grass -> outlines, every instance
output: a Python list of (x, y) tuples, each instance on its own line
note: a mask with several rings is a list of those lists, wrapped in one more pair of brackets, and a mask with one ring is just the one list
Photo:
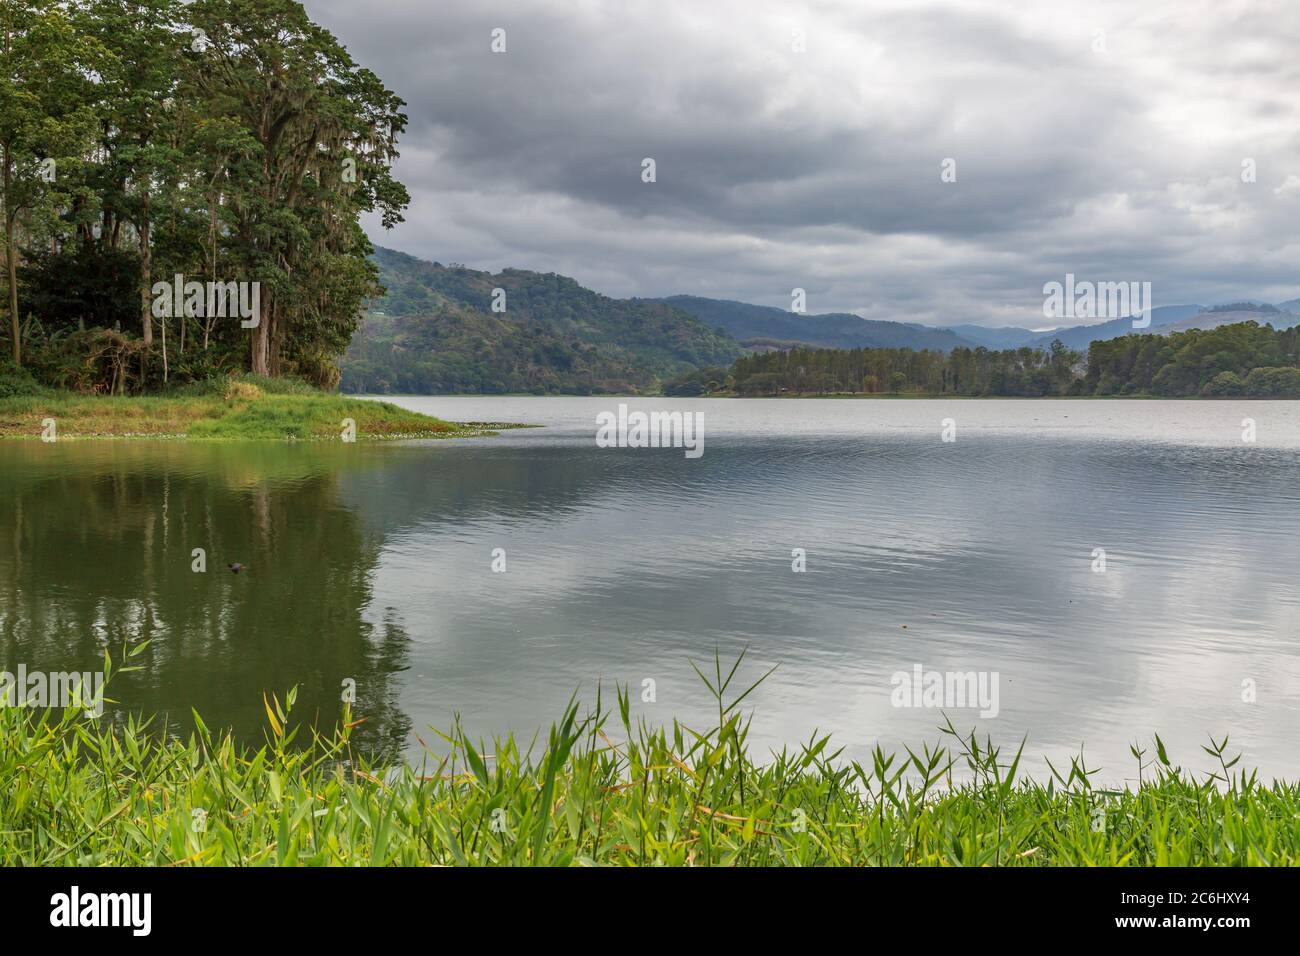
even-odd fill
[(522, 749), (511, 736), (485, 744), (453, 726), (420, 766), (374, 767), (351, 746), (352, 716), (330, 735), (310, 734), (293, 720), (294, 693), (266, 699), (266, 744), (248, 749), (196, 719), (197, 730), (182, 741), (135, 720), (87, 719), (81, 711), (0, 710), (0, 865), (1071, 865), (1293, 865), (1300, 861), (1300, 786), (1288, 783), (1261, 784), (1226, 755), (1227, 740), (1205, 747), (1213, 768), (1201, 777), (1173, 765), (1157, 737), (1152, 755), (1134, 746), (1141, 784), (1129, 790), (1097, 790), (1081, 760), (1050, 771), (1044, 784), (1021, 777), (1019, 757), (945, 727), (945, 742), (900, 756), (875, 750), (869, 763), (845, 762), (824, 736), (757, 763), (747, 751), (748, 723), (740, 706), (752, 688), (732, 690), (740, 660), (726, 672), (716, 657), (705, 681), (717, 702), (716, 724), (698, 731), (679, 724), (656, 729), (632, 719), (626, 690), (607, 711), (599, 692), (590, 712), (572, 701), (544, 741)]
[(0, 437), (41, 438), (46, 418), (55, 420), (57, 438), (179, 437), (210, 440), (340, 440), (347, 420), (355, 422), (355, 440), (458, 437), (486, 433), (491, 426), (474, 424), (459, 425), (397, 407), (389, 403), (347, 398), (314, 390), (300, 383), (285, 383), (274, 380), (241, 378), (177, 390), (166, 395), (135, 397), (82, 395), (66, 392), (0, 397)]

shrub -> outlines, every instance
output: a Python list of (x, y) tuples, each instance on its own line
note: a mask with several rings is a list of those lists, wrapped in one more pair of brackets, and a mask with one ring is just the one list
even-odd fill
[(1244, 385), (1241, 379), (1235, 372), (1225, 371), (1218, 374), (1202, 388), (1201, 395), (1211, 397), (1238, 396), (1244, 392)]
[(25, 369), (14, 365), (10, 362), (0, 362), (0, 398), (5, 398), (25, 396), (42, 396), (48, 394), (50, 390), (43, 386)]
[(224, 399), (242, 398), (246, 399), (259, 397), (263, 395), (317, 395), (321, 393), (308, 383), (296, 378), (271, 378), (239, 373), (215, 375), (204, 379), (178, 384), (167, 390), (169, 395), (189, 397), (218, 396)]
[(255, 399), (261, 397), (264, 393), (256, 384), (242, 379), (233, 378), (226, 381), (222, 394), (223, 398), (228, 401), (239, 399)]
[(245, 374), (241, 376), (242, 380), (255, 385), (264, 393), (278, 395), (314, 395), (319, 394), (321, 390), (315, 387), (311, 383), (300, 378), (292, 377), (272, 378)]
[(1300, 398), (1300, 369), (1285, 367), (1260, 367), (1252, 370), (1246, 378), (1244, 383), (1245, 393), (1252, 396), (1286, 398)]

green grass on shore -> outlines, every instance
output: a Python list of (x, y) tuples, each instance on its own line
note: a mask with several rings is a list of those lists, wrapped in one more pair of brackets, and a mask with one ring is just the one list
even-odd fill
[(292, 691), (283, 702), (267, 697), (267, 743), (252, 750), (202, 725), (185, 741), (107, 715), (94, 722), (79, 711), (0, 710), (0, 865), (1030, 865), (1293, 865), (1300, 861), (1300, 785), (1264, 784), (1234, 768), (1222, 742), (1207, 748), (1211, 770), (1200, 776), (1174, 766), (1157, 739), (1150, 755), (1134, 748), (1142, 783), (1132, 789), (1098, 790), (1082, 764), (1052, 769), (1045, 784), (1024, 779), (1018, 756), (948, 730), (947, 743), (899, 756), (876, 750), (868, 764), (844, 761), (825, 737), (755, 762), (748, 753), (736, 673), (715, 663), (705, 680), (717, 699), (717, 723), (698, 731), (678, 724), (656, 730), (630, 718), (628, 693), (619, 691), (614, 709), (569, 707), (542, 744), (523, 749), (511, 738), (474, 742), (459, 726), (442, 735), (423, 766), (376, 767), (352, 750), (349, 714), (342, 728), (325, 738), (294, 724)]
[(137, 397), (84, 395), (64, 392), (0, 398), (0, 437), (41, 438), (45, 419), (54, 419), (57, 438), (184, 437), (190, 439), (259, 440), (340, 440), (347, 420), (355, 422), (355, 440), (458, 437), (484, 433), (485, 426), (459, 425), (407, 410), (385, 402), (346, 398), (301, 386), (290, 388), (263, 380), (243, 379), (228, 380), (209, 387), (182, 389), (167, 395)]

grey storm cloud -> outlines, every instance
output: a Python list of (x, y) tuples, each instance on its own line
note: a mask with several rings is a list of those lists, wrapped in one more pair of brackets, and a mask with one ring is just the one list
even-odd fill
[[(1007, 0), (776, 3), (765, 0), (459, 2), (306, 0), (309, 12), (408, 102), (410, 123), (396, 171), (414, 198), (405, 223), (387, 234), (372, 223), (373, 239), (423, 257), (496, 270), (506, 266), (561, 272), (609, 295), (699, 294), (788, 307), (792, 287), (807, 289), (809, 311), (853, 311), (867, 317), (923, 322), (1042, 325), (1042, 285), (1068, 273), (1105, 281), (1151, 280), (1157, 304), (1300, 296), (1300, 4), (1287, 0), (1194, 0), (1165, 4)], [(641, 162), (655, 159), (657, 182), (642, 183)], [(940, 180), (944, 159), (956, 161), (956, 182)], [(505, 30), (506, 53), (490, 50), (495, 28)], [(1245, 163), (1254, 164), (1255, 182), (1242, 181)]]

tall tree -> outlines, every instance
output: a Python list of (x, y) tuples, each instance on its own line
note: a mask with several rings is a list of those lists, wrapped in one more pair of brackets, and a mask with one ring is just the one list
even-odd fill
[(18, 286), (18, 230), (21, 215), (38, 207), (56, 187), (60, 166), (75, 164), (94, 125), (92, 103), (100, 69), (107, 63), (103, 48), (76, 28), (69, 14), (77, 8), (54, 0), (6, 0), (0, 7), (0, 217), (3, 221), (12, 360), (20, 365), (22, 357)]
[(186, 78), (209, 115), (235, 117), (255, 140), (257, 151), (234, 158), (226, 180), (228, 193), (224, 210), (242, 280), (261, 282), (261, 314), (251, 336), (250, 365), (254, 374), (275, 375), (319, 361), (313, 345), (345, 343), (355, 328), (361, 301), (376, 287), (376, 270), (365, 258), (372, 249), (359, 225), (359, 214), (379, 209), (385, 227), (401, 222), (401, 211), (409, 201), (405, 188), (390, 175), (398, 135), (406, 126), (402, 100), (385, 88), (371, 71), (358, 67), (332, 34), (311, 22), (301, 4), (290, 0), (196, 0), (186, 12), (201, 41), (187, 59)]
[(101, 104), (98, 112), (99, 142), (103, 156), (100, 173), (105, 214), (130, 223), (134, 228), (140, 263), (139, 310), (143, 343), (147, 346), (153, 343), (152, 300), (152, 230), (158, 189), (176, 180), (171, 174), (185, 165), (169, 129), (174, 121), (178, 65), (184, 49), (195, 41), (182, 29), (180, 0), (91, 0), (84, 22), (113, 55), (103, 79)]

